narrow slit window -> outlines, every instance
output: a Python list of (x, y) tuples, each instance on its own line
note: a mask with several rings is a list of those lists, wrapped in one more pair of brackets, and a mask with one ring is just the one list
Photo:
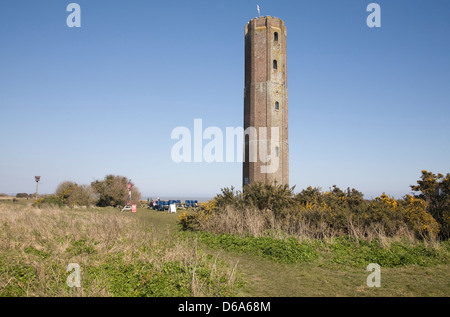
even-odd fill
[(278, 42), (278, 34), (276, 31), (274, 34), (274, 42)]
[(278, 64), (277, 66), (277, 60), (273, 60), (273, 69), (277, 70), (278, 66), (277, 68)]
[(275, 156), (278, 157), (279, 157), (279, 148), (277, 145), (275, 148)]
[(275, 102), (275, 110), (279, 110), (279, 102), (277, 102), (279, 101)]

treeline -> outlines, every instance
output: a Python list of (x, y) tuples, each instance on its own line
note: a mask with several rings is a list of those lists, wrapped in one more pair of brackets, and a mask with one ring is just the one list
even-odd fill
[(31, 198), (35, 197), (36, 194), (34, 193), (30, 194), (24, 193), (18, 193), (14, 196), (17, 198)]
[[(65, 205), (70, 207), (77, 206), (82, 206), (117, 207), (124, 206), (126, 203), (128, 195), (127, 185), (129, 181), (127, 177), (116, 175), (106, 175), (103, 180), (96, 180), (89, 185), (80, 185), (71, 181), (64, 181), (58, 185), (54, 194), (39, 198), (33, 205), (40, 206), (47, 204), (51, 204), (61, 206)], [(131, 182), (132, 201), (133, 205), (139, 203), (141, 196), (139, 189)]]
[(269, 234), (286, 234), (312, 238), (322, 238), (349, 235), (361, 238), (411, 236), (422, 239), (448, 239), (450, 235), (450, 175), (435, 174), (423, 170), (421, 179), (411, 186), (414, 195), (407, 195), (400, 199), (395, 199), (384, 194), (369, 201), (363, 198), (363, 194), (355, 189), (342, 190), (335, 185), (326, 192), (318, 188), (309, 187), (296, 194), (293, 187), (256, 183), (246, 186), (243, 191), (235, 191), (233, 187), (222, 189), (220, 194), (210, 201), (201, 205), (198, 214), (183, 214), (180, 218), (180, 222), (184, 229), (208, 231), (221, 234), (228, 233), (241, 235), (262, 236)]

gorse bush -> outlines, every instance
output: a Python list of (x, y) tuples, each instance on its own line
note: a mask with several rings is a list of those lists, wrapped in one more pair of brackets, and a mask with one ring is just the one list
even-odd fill
[(233, 187), (224, 189), (210, 201), (202, 204), (197, 212), (180, 216), (180, 223), (183, 229), (208, 231), (220, 234), (233, 234), (260, 237), (270, 235), (275, 236), (292, 235), (309, 238), (324, 238), (340, 236), (352, 236), (358, 238), (370, 239), (382, 237), (405, 237), (424, 239), (448, 238), (448, 229), (450, 217), (448, 206), (447, 179), (439, 174), (437, 188), (446, 188), (437, 196), (430, 188), (429, 173), (424, 170), (427, 186), (419, 182), (419, 187), (411, 186), (415, 191), (424, 188), (424, 193), (416, 196), (407, 195), (401, 199), (395, 199), (384, 194), (369, 201), (364, 199), (363, 194), (355, 189), (342, 190), (335, 185), (327, 191), (323, 191), (319, 188), (308, 187), (295, 195), (294, 187), (290, 188), (286, 185), (275, 185), (256, 183), (244, 187), (243, 191), (236, 191)]
[(445, 175), (438, 173), (436, 175), (423, 169), (421, 179), (417, 181), (417, 185), (410, 186), (413, 191), (418, 192), (417, 197), (426, 202), (427, 208), (427, 212), (439, 223), (441, 236), (447, 239), (450, 237), (450, 174)]
[(34, 200), (33, 206), (39, 207), (46, 206), (53, 206), (62, 207), (63, 205), (63, 203), (59, 197), (55, 195), (49, 195), (49, 196), (38, 198), (35, 202)]
[(96, 199), (93, 191), (91, 187), (87, 185), (79, 185), (73, 182), (65, 181), (58, 185), (55, 194), (62, 202), (64, 204), (70, 206), (88, 206), (96, 204)]

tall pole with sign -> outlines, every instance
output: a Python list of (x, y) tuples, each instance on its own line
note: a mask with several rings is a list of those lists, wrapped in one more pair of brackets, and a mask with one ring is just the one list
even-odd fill
[(38, 183), (40, 180), (40, 176), (35, 176), (36, 186), (36, 201), (38, 198)]
[(132, 185), (131, 184), (131, 180), (130, 180), (127, 185), (128, 193), (127, 201), (126, 205), (129, 206), (131, 205), (131, 198), (132, 200), (131, 193), (131, 189)]

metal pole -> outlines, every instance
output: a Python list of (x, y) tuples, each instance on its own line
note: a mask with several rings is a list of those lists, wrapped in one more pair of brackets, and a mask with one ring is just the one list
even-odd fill
[(38, 183), (40, 179), (40, 176), (35, 176), (36, 186), (36, 198), (35, 198), (37, 201), (38, 197)]

